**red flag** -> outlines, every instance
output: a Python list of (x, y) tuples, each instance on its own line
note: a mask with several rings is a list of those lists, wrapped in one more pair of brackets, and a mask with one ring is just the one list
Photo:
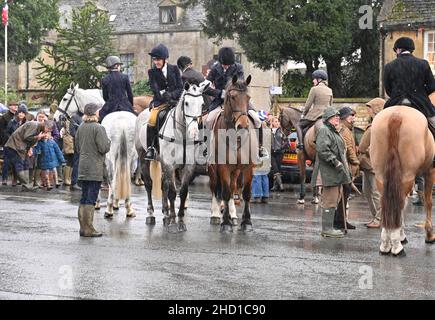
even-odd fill
[(2, 22), (5, 27), (8, 23), (8, 5), (7, 2), (3, 8), (2, 13)]

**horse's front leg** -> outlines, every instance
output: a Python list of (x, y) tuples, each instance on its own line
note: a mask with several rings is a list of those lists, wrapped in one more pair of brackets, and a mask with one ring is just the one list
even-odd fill
[(178, 233), (178, 225), (176, 222), (175, 202), (176, 198), (176, 191), (175, 178), (173, 174), (172, 173), (171, 177), (166, 177), (169, 178), (168, 189), (168, 197), (170, 208), (168, 231), (170, 233)]
[(225, 170), (225, 168), (222, 170), (220, 170), (219, 175), (221, 177), (222, 191), (222, 198), (224, 202), (224, 209), (221, 226), (221, 232), (233, 232), (232, 224), (230, 219), (229, 208), (229, 202), (231, 198), (232, 193), (231, 190), (231, 178), (229, 170)]
[(253, 168), (249, 168), (249, 169), (244, 171), (243, 175), (244, 181), (243, 194), (243, 198), (245, 203), (240, 230), (243, 231), (253, 231), (251, 219), (250, 204), (252, 186), (253, 172)]
[(299, 150), (298, 153), (298, 164), (300, 175), (300, 197), (297, 202), (299, 204), (305, 204), (305, 197), (306, 193), (305, 189), (306, 173), (306, 164), (305, 155), (303, 151)]
[(185, 172), (182, 179), (182, 182), (180, 190), (180, 205), (178, 213), (178, 228), (180, 232), (183, 232), (188, 231), (187, 230), (184, 219), (185, 215), (186, 203), (188, 195), (188, 188), (190, 180), (191, 179), (194, 168), (186, 167)]
[(113, 204), (113, 210), (118, 211), (120, 207), (119, 202), (121, 201), (118, 199), (114, 199)]
[(238, 224), (238, 220), (236, 206), (236, 202), (234, 198), (235, 193), (239, 193), (239, 183), (241, 178), (239, 177), (242, 176), (239, 171), (233, 176), (237, 177), (238, 178), (233, 178), (231, 182), (231, 190), (232, 196), (229, 202), (229, 212), (233, 226), (239, 225)]
[(107, 205), (105, 213), (105, 218), (113, 218), (113, 212), (114, 214), (113, 207), (113, 197), (114, 197), (112, 188), (111, 187), (109, 183), (109, 190), (108, 194)]
[(128, 218), (132, 218), (136, 217), (135, 211), (132, 207), (131, 203), (131, 199), (130, 198), (126, 198), (125, 200), (126, 216)]

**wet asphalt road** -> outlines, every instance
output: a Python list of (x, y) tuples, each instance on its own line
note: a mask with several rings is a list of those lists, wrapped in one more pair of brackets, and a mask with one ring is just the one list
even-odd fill
[(103, 219), (104, 207), (96, 216), (94, 226), (105, 234), (97, 239), (80, 238), (78, 233), (77, 206), (80, 193), (59, 190), (22, 193), (11, 187), (0, 187), (0, 299), (248, 299), (435, 299), (435, 247), (424, 244), (424, 231), (413, 226), (424, 217), (421, 207), (408, 206), (406, 220), (409, 243), (406, 247), (407, 257), (402, 258), (379, 256), (380, 230), (366, 230), (363, 224), (371, 218), (363, 198), (357, 197), (350, 202), (350, 219), (358, 227), (343, 239), (321, 239), (320, 208), (307, 203), (305, 207), (296, 205), (297, 186), (290, 186), (286, 192), (273, 194), (268, 205), (252, 205), (253, 233), (243, 233), (221, 234), (218, 227), (209, 225), (210, 198), (206, 178), (200, 177), (191, 188), (190, 204), (187, 213), (187, 233), (169, 234), (163, 226), (160, 201), (156, 202), (156, 224), (153, 228), (146, 225), (146, 201), (144, 188), (135, 188), (133, 202), (138, 217), (127, 221), (123, 205), (112, 221)]

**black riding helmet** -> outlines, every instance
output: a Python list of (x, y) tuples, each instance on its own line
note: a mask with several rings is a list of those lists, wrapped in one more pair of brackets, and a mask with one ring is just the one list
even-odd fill
[(184, 56), (180, 56), (177, 61), (177, 65), (180, 70), (184, 70), (188, 65), (192, 64), (192, 61), (190, 57)]
[(169, 58), (169, 52), (168, 48), (164, 45), (162, 44), (158, 44), (157, 46), (153, 48), (149, 54), (152, 57), (165, 60)]
[(233, 49), (229, 47), (224, 47), (219, 50), (218, 57), (219, 62), (223, 65), (233, 65), (235, 62), (235, 54)]
[(321, 79), (326, 81), (327, 79), (328, 81), (328, 77), (327, 72), (323, 71), (325, 70), (317, 70), (312, 73), (312, 78), (315, 79)]
[(393, 49), (396, 53), (397, 48), (398, 49), (406, 50), (412, 52), (415, 50), (415, 45), (413, 39), (412, 39), (408, 37), (402, 37), (398, 39), (397, 39), (394, 45)]

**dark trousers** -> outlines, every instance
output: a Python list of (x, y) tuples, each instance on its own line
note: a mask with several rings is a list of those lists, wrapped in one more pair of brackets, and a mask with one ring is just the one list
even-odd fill
[(305, 128), (309, 127), (308, 128), (315, 124), (316, 121), (313, 121), (305, 119), (301, 119), (297, 124), (296, 126), (298, 141), (299, 144), (303, 144), (304, 143), (303, 138), (303, 133), (305, 129)]
[(82, 195), (80, 200), (80, 204), (85, 205), (95, 205), (95, 204), (97, 200), (101, 185), (101, 181), (80, 181), (82, 190)]
[[(12, 165), (11, 161), (10, 160), (11, 156), (10, 152), (10, 148), (6, 147), (4, 147), (3, 162), (2, 175), (2, 179), (5, 183), (8, 179), (9, 169), (11, 169)], [(14, 168), (12, 171), (15, 178), (16, 174)]]
[(339, 202), (337, 208), (334, 219), (334, 226), (339, 229), (345, 229), (345, 222), (346, 208), (348, 201), (348, 199), (351, 193), (352, 189), (351, 184), (344, 184), (343, 186), (343, 190), (342, 197)]
[(79, 159), (79, 155), (76, 151), (73, 156), (73, 160), (71, 180), (71, 184), (73, 185), (77, 184), (78, 180), (78, 173)]
[(10, 163), (13, 167), (17, 173), (21, 171), (24, 171), (29, 169), (28, 163), (27, 159), (22, 159), (14, 149), (9, 149)]
[(272, 168), (271, 173), (274, 175), (281, 172), (281, 166), (283, 155), (283, 153), (281, 152), (272, 152), (271, 163)]

